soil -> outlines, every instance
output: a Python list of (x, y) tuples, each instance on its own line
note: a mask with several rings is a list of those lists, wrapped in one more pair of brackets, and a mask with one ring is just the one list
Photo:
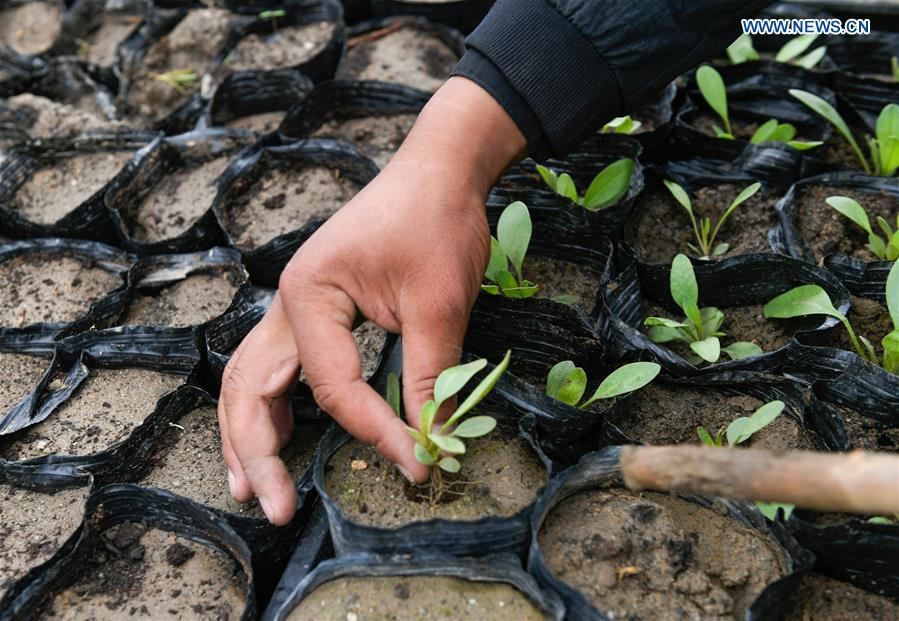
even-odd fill
[(524, 277), (539, 286), (536, 298), (553, 298), (564, 295), (572, 295), (578, 298), (578, 302), (572, 305), (580, 307), (589, 314), (594, 310), (599, 288), (599, 275), (592, 270), (579, 264), (547, 257), (527, 256), (523, 265)]
[[(191, 11), (169, 34), (158, 41), (149, 49), (142, 63), (132, 76), (127, 98), (137, 114), (152, 122), (159, 121), (173, 112), (187, 101), (200, 87), (200, 83), (210, 64), (226, 43), (230, 28), (230, 13), (223, 9), (201, 9)], [(192, 70), (198, 79), (180, 91), (154, 78), (154, 76), (167, 73), (174, 70)]]
[(318, 22), (304, 25), (280, 28), (273, 34), (251, 34), (241, 39), (226, 58), (225, 65), (228, 71), (240, 71), (253, 70), (268, 71), (297, 66), (309, 61), (322, 51), (334, 35), (335, 24), (331, 22)]
[(250, 115), (231, 120), (224, 124), (225, 127), (235, 129), (247, 129), (255, 132), (260, 135), (269, 133), (277, 130), (281, 124), (286, 114), (286, 111), (276, 111)]
[(876, 217), (881, 216), (894, 226), (899, 212), (899, 201), (885, 192), (864, 192), (852, 189), (824, 186), (811, 186), (799, 194), (794, 219), (803, 243), (811, 250), (817, 263), (829, 253), (848, 255), (867, 261), (877, 260), (875, 255), (865, 247), (868, 241), (868, 234), (847, 218), (825, 203), (825, 199), (831, 196), (845, 196), (856, 200), (864, 209), (875, 232), (880, 233), (876, 223)]
[[(893, 323), (886, 306), (875, 300), (853, 296), (848, 316), (850, 323), (859, 335), (868, 338), (875, 350), (879, 359), (882, 359), (883, 351), (881, 340), (893, 330)], [(825, 332), (808, 336), (808, 342), (817, 345), (836, 348), (855, 352), (855, 348), (845, 328), (841, 323)]]
[(441, 502), (433, 506), (428, 502), (425, 486), (412, 486), (395, 467), (379, 455), (374, 449), (353, 439), (336, 452), (325, 467), (325, 486), (329, 494), (341, 508), (347, 518), (354, 523), (393, 529), (406, 524), (437, 518), (456, 521), (477, 519), (490, 516), (510, 517), (532, 503), (547, 480), (546, 470), (529, 445), (513, 431), (500, 426), (488, 436), (465, 441), (467, 452), (460, 460), (462, 467), (457, 475), (445, 475), (445, 481), (452, 486)]
[(539, 541), (547, 565), (555, 576), (581, 591), (601, 612), (615, 619), (651, 619), (659, 621), (679, 621), (683, 619), (724, 620), (742, 619), (753, 601), (767, 585), (783, 576), (788, 570), (785, 556), (775, 541), (729, 517), (723, 506), (703, 507), (676, 497), (655, 493), (637, 494), (615, 488), (578, 493), (563, 501), (550, 512), (539, 534)]
[(377, 80), (402, 84), (426, 91), (436, 91), (450, 75), (459, 58), (453, 50), (437, 37), (413, 27), (406, 27), (392, 30), (377, 38), (356, 43), (351, 40), (348, 44), (348, 49), (338, 68), (337, 79)]
[(319, 166), (312, 166), (296, 169), (275, 165), (267, 168), (260, 178), (237, 197), (224, 205), (224, 215), (225, 227), (237, 246), (243, 250), (253, 250), (283, 234), (297, 230), (312, 222), (326, 220), (356, 194), (358, 187), (342, 177), (339, 171)]
[(10, 409), (27, 396), (30, 391), (34, 389), (46, 370), (50, 365), (50, 360), (21, 354), (0, 352), (0, 419), (4, 416)]
[(32, 138), (71, 138), (85, 132), (101, 130), (114, 131), (123, 127), (122, 122), (109, 120), (92, 110), (93, 106), (83, 109), (70, 104), (62, 103), (28, 93), (26, 93), (4, 100), (0, 100), (0, 125), (6, 125), (12, 128), (25, 131)]
[(32, 222), (44, 225), (54, 224), (104, 188), (122, 169), (134, 154), (132, 150), (123, 151), (83, 153), (54, 161), (34, 172), (19, 188), (9, 206), (22, 217)]
[[(849, 144), (835, 128), (830, 138), (822, 146), (812, 150), (812, 154), (831, 164), (836, 164), (850, 170), (862, 171), (863, 166)], [(870, 154), (865, 139), (867, 131), (856, 126), (850, 128), (857, 141), (862, 152), (867, 158)]]
[(218, 271), (213, 273), (195, 273), (180, 281), (158, 290), (139, 291), (131, 302), (121, 325), (133, 325), (183, 327), (203, 324), (221, 315), (228, 309), (239, 288), (235, 273)]
[(813, 572), (804, 578), (797, 593), (793, 598), (794, 606), (784, 621), (856, 621), (860, 619), (899, 619), (899, 604), (885, 597), (870, 593), (848, 583), (832, 579)]
[[(703, 426), (713, 435), (739, 417), (749, 416), (766, 402), (751, 396), (730, 394), (705, 387), (696, 388), (663, 384), (655, 382), (636, 392), (628, 399), (626, 407), (607, 414), (608, 420), (637, 441), (653, 445), (682, 444), (701, 444), (697, 431), (697, 426)], [(769, 425), (756, 433), (746, 442), (740, 445), (774, 450), (791, 449), (804, 449), (813, 450), (817, 449), (813, 434), (788, 414), (784, 412)]]
[(102, 67), (110, 67), (116, 64), (118, 47), (135, 29), (141, 21), (140, 16), (118, 14), (110, 12), (103, 12), (100, 23), (93, 30), (84, 37), (85, 46), (79, 52), (79, 57), (89, 62)]
[(78, 581), (56, 595), (43, 612), (40, 618), (52, 620), (99, 619), (135, 617), (154, 619), (221, 621), (240, 618), (246, 602), (242, 586), (243, 577), (237, 564), (223, 553), (163, 530), (149, 528), (137, 523), (127, 522), (108, 529), (78, 576)]
[(6, 44), (19, 54), (34, 55), (45, 53), (54, 43), (61, 33), (61, 14), (62, 10), (60, 4), (48, 2), (28, 2), (21, 5), (0, 10), (0, 44)]
[[(724, 308), (719, 309), (725, 314), (725, 320), (720, 330), (727, 335), (720, 338), (722, 347), (726, 347), (732, 343), (740, 341), (752, 342), (758, 345), (766, 353), (772, 352), (790, 343), (793, 337), (779, 320), (764, 318), (763, 305), (751, 305), (747, 306)], [(672, 319), (683, 319), (670, 311), (643, 299), (644, 317), (657, 316)], [(673, 342), (660, 345), (670, 349), (683, 356), (693, 354), (686, 344)], [(723, 352), (719, 361), (730, 360)], [(650, 328), (643, 325), (643, 331), (648, 333)]]
[[(716, 125), (724, 131), (724, 124), (720, 117), (702, 113), (696, 115), (690, 124), (699, 131), (714, 138), (716, 135), (714, 129)], [(748, 141), (759, 127), (758, 123), (745, 124), (735, 119), (731, 118), (731, 123), (734, 137), (738, 139)]]
[(511, 586), (503, 583), (474, 582), (447, 576), (397, 576), (391, 577), (338, 578), (321, 585), (300, 602), (287, 617), (287, 621), (297, 621), (313, 619), (317, 621), (345, 621), (349, 619), (371, 620), (414, 619), (453, 619), (459, 621), (472, 621), (488, 619), (504, 619), (520, 621), (533, 621), (545, 619), (544, 615), (524, 596)]
[(78, 527), (81, 523), (87, 492), (86, 488), (82, 488), (60, 491), (54, 494), (45, 494), (0, 484), (0, 599), (2, 599), (8, 587), (33, 567), (48, 560)]
[(398, 149), (412, 128), (417, 118), (417, 114), (395, 114), (346, 119), (339, 119), (326, 122), (312, 134), (310, 138), (329, 138), (346, 142), (356, 146), (366, 156), (375, 161), (379, 168), (383, 169)]
[(127, 369), (95, 369), (81, 384), (73, 396), (59, 407), (45, 420), (9, 437), (0, 447), (0, 457), (12, 461), (58, 454), (80, 456), (96, 454), (126, 439), (153, 411), (159, 398), (183, 384), (184, 377), (166, 374), (143, 369), (131, 368)]
[(133, 213), (124, 213), (129, 236), (138, 243), (152, 243), (174, 238), (184, 233), (200, 219), (211, 207), (217, 192), (216, 182), (226, 169), (231, 160), (227, 155), (205, 162), (196, 162), (167, 174), (153, 189)]
[(83, 259), (66, 256), (36, 253), (28, 255), (21, 255), (0, 263), (0, 290), (3, 294), (0, 298), (0, 326), (18, 328), (37, 323), (69, 323), (86, 315), (91, 305), (122, 285), (123, 280), (121, 275), (106, 270)]
[[(640, 261), (653, 264), (669, 264), (679, 252), (694, 255), (687, 244), (696, 245), (695, 237), (690, 219), (685, 210), (662, 185), (655, 185), (639, 197), (635, 211), (637, 215), (630, 239), (637, 252)], [(709, 258), (714, 260), (752, 253), (771, 252), (767, 237), (768, 231), (776, 226), (779, 220), (775, 210), (776, 198), (759, 192), (740, 206), (725, 222), (716, 238), (716, 243), (727, 243), (731, 246), (725, 255)], [(725, 184), (701, 188), (690, 196), (697, 220), (707, 217), (711, 218), (714, 226), (745, 185)]]
[[(204, 406), (196, 409), (179, 419), (176, 426), (171, 424), (160, 443), (158, 452), (154, 456), (151, 470), (141, 479), (140, 484), (159, 488), (188, 497), (206, 506), (229, 513), (264, 519), (264, 514), (256, 499), (246, 504), (235, 502), (230, 493), (227, 478), (227, 469), (222, 458), (220, 436), (216, 408), (212, 406)], [(296, 426), (293, 440), (281, 451), (281, 457), (292, 477), (297, 481), (312, 462), (319, 440), (327, 429), (327, 423), (310, 423)]]
[(899, 454), (899, 428), (888, 428), (874, 420), (863, 416), (848, 408), (834, 406), (842, 415), (846, 430), (854, 448), (866, 450), (894, 452)]

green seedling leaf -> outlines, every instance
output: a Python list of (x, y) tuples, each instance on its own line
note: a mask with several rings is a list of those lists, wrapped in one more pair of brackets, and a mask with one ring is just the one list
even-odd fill
[(678, 184), (669, 180), (662, 180), (665, 186), (681, 206), (692, 216), (693, 214), (691, 201), (685, 190)]
[(757, 344), (749, 342), (744, 342), (736, 342), (729, 345), (721, 350), (733, 360), (738, 360), (757, 355), (763, 354), (764, 352)]
[(641, 127), (642, 123), (633, 119), (629, 116), (625, 116), (621, 117), (617, 117), (608, 122), (603, 128), (603, 133), (608, 133), (610, 132), (618, 134), (630, 134), (636, 131)]
[(427, 444), (427, 440), (426, 436), (416, 429), (410, 426), (406, 425), (405, 429), (410, 436), (419, 444), (423, 445)]
[(649, 317), (644, 320), (644, 325), (649, 326), (659, 326), (669, 328), (684, 328), (689, 326), (689, 324), (661, 317)]
[(712, 256), (720, 256), (724, 254), (728, 251), (730, 247), (728, 243), (719, 243), (713, 248)]
[(423, 434), (426, 435), (430, 433), (433, 427), (433, 424), (439, 407), (436, 402), (432, 400), (428, 400), (422, 407), (421, 416), (421, 429)]
[(833, 305), (826, 291), (817, 285), (802, 285), (786, 292), (769, 301), (764, 307), (764, 317), (769, 318), (785, 319), (811, 315), (825, 315), (843, 319), (844, 317)]
[[(727, 436), (728, 442), (731, 447), (749, 440), (753, 435), (770, 424), (780, 415), (786, 405), (781, 401), (772, 401), (760, 407), (749, 417), (743, 417), (736, 420), (728, 427)], [(743, 421), (737, 426), (732, 435), (731, 427), (738, 421)]]
[(487, 365), (486, 359), (480, 359), (469, 363), (456, 366), (445, 370), (439, 374), (434, 387), (434, 400), (438, 409), (445, 401), (455, 395), (479, 372)]
[(657, 376), (661, 369), (658, 364), (650, 362), (637, 362), (624, 365), (614, 371), (605, 378), (590, 399), (580, 407), (585, 408), (597, 399), (610, 399), (639, 389), (647, 385)]
[(760, 144), (767, 141), (775, 141), (774, 137), (777, 131), (779, 125), (777, 119), (770, 119), (760, 126), (758, 128), (754, 133), (749, 142), (752, 144)]
[(703, 97), (708, 104), (722, 120), (725, 125), (725, 132), (732, 137), (732, 132), (729, 119), (726, 89), (724, 82), (718, 71), (708, 65), (703, 65), (696, 71), (696, 78), (698, 86)]
[[(518, 278), (522, 279), (522, 265), (530, 242), (532, 231), (531, 220), (527, 206), (522, 201), (515, 201), (503, 210), (497, 225), (497, 240), (516, 271)], [(504, 283), (499, 283), (502, 288)]]
[(735, 136), (731, 133), (721, 129), (718, 125), (713, 125), (713, 130), (715, 134), (715, 137), (720, 139), (735, 140)]
[(820, 146), (824, 143), (821, 141), (803, 141), (791, 140), (786, 143), (792, 148), (801, 151), (809, 150), (816, 147)]
[(899, 166), (899, 104), (889, 104), (882, 109), (877, 121), (875, 131), (878, 153), (877, 158), (879, 162), (879, 174), (883, 176), (893, 176)]
[(508, 260), (504, 251), (497, 239), (491, 236), (491, 250), (489, 262), (485, 273), (485, 277), (492, 282), (497, 282), (497, 273), (500, 271), (508, 271)]
[(795, 64), (809, 70), (813, 69), (824, 57), (827, 50), (826, 46), (820, 46), (806, 55), (798, 58), (795, 60)]
[(477, 416), (464, 420), (451, 434), (457, 437), (468, 438), (474, 438), (481, 437), (491, 432), (496, 427), (497, 422), (494, 418), (487, 416)]
[(578, 193), (574, 181), (568, 173), (564, 173), (559, 176), (556, 187), (556, 193), (578, 204)]
[(761, 59), (758, 53), (754, 48), (751, 35), (744, 33), (737, 38), (726, 50), (728, 57), (732, 64), (736, 65), (744, 62)]
[(680, 329), (671, 328), (663, 326), (654, 326), (650, 328), (648, 335), (652, 342), (662, 344), (674, 341), (678, 341), (688, 343), (693, 339), (687, 336), (684, 330)]
[(867, 523), (872, 524), (889, 525), (893, 525), (894, 521), (886, 517), (882, 516), (875, 516), (867, 520)]
[(866, 173), (871, 174), (871, 169), (852, 133), (848, 126), (833, 106), (823, 99), (811, 93), (797, 89), (789, 89), (790, 95), (797, 99), (817, 114), (821, 116), (835, 127), (843, 137), (850, 145), (862, 165)]
[(422, 464), (426, 466), (431, 466), (435, 465), (434, 459), (424, 446), (420, 443), (416, 443), (414, 447), (414, 455), (417, 461)]
[(517, 287), (513, 287), (503, 288), (502, 292), (505, 297), (515, 299), (524, 299), (529, 298), (536, 294), (539, 288), (535, 286), (519, 286)]
[(399, 378), (396, 374), (392, 372), (388, 374), (387, 385), (387, 401), (391, 408), (398, 417), (402, 418), (401, 391)]
[(634, 161), (627, 158), (622, 158), (605, 167), (592, 181), (584, 197), (583, 207), (591, 211), (597, 211), (612, 205), (622, 198), (629, 189), (634, 168)]
[(718, 332), (725, 319), (724, 313), (715, 307), (705, 307), (700, 310), (700, 314), (702, 321), (704, 335), (713, 336), (722, 336)]
[(885, 289), (885, 295), (888, 311), (895, 329), (899, 329), (899, 267), (899, 263), (894, 263), (888, 274)]
[(497, 283), (503, 294), (508, 296), (508, 291), (518, 288), (518, 282), (515, 277), (511, 272), (504, 270), (500, 270), (495, 273)]
[(891, 68), (893, 77), (895, 82), (899, 83), (899, 57), (891, 57)]
[(444, 435), (441, 433), (429, 433), (427, 437), (434, 444), (443, 451), (453, 454), (465, 454), (465, 447), (463, 442), (457, 438), (449, 435)]
[(772, 522), (776, 520), (777, 516), (778, 510), (782, 510), (783, 512), (784, 521), (788, 521), (795, 507), (795, 505), (783, 503), (769, 503), (760, 501), (756, 502), (756, 506), (765, 517)]
[(493, 388), (501, 375), (509, 366), (511, 355), (511, 349), (506, 354), (503, 359), (478, 385), (468, 396), (450, 417), (446, 424), (451, 426), (460, 418), (473, 408), (485, 398)]
[(439, 468), (443, 470), (450, 473), (456, 473), (460, 471), (461, 466), (460, 462), (456, 459), (452, 457), (444, 457), (438, 464)]
[(492, 295), (500, 295), (501, 291), (498, 285), (481, 285), (480, 290), (485, 293)]
[(586, 389), (587, 379), (584, 369), (575, 366), (568, 374), (563, 381), (556, 398), (567, 405), (576, 406), (582, 397)]
[(570, 294), (562, 294), (554, 296), (551, 300), (560, 304), (571, 306), (575, 305), (581, 302), (581, 298), (579, 296)]
[(699, 341), (694, 341), (690, 343), (690, 349), (706, 362), (712, 363), (716, 362), (720, 356), (720, 341), (716, 336), (711, 336)]
[(701, 326), (702, 321), (698, 305), (698, 288), (692, 264), (685, 255), (678, 254), (672, 262), (670, 277), (670, 292), (674, 301), (684, 312), (688, 319), (697, 326)]
[(778, 52), (775, 56), (775, 61), (783, 63), (786, 63), (794, 59), (808, 50), (817, 38), (817, 34), (806, 34), (794, 38), (788, 41)]
[(707, 445), (713, 447), (717, 447), (715, 441), (705, 427), (701, 426), (697, 426), (697, 432), (699, 437), (702, 442)]
[(286, 11), (282, 9), (276, 10), (270, 10), (264, 11), (259, 14), (259, 19), (274, 19), (283, 17), (286, 15)]
[(851, 198), (843, 196), (832, 196), (825, 199), (826, 203), (838, 212), (851, 220), (865, 231), (871, 236), (875, 235), (873, 231), (868, 217), (863, 208), (856, 201)]
[(537, 163), (536, 169), (548, 187), (554, 191), (557, 191), (558, 175), (552, 170)]

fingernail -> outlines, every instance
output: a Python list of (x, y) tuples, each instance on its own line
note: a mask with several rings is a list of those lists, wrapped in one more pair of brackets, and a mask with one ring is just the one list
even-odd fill
[(228, 481), (229, 489), (233, 497), (235, 495), (236, 487), (236, 478), (232, 471), (228, 468)]
[(415, 480), (405, 468), (401, 465), (397, 465), (398, 469), (405, 478), (412, 484), (418, 484)]

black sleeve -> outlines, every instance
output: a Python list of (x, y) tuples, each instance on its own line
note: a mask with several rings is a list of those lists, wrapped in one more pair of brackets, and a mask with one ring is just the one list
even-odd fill
[(527, 139), (537, 158), (564, 155), (609, 119), (632, 112), (650, 100), (674, 78), (725, 48), (739, 35), (740, 18), (752, 16), (773, 0), (497, 0), (492, 10), (466, 41), (467, 51), (453, 73), (480, 84), (505, 108)]

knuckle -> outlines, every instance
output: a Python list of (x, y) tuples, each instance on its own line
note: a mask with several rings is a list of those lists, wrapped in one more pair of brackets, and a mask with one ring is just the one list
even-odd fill
[(341, 387), (332, 382), (326, 381), (317, 383), (312, 387), (313, 397), (320, 408), (329, 413), (333, 412), (339, 407), (340, 399)]

